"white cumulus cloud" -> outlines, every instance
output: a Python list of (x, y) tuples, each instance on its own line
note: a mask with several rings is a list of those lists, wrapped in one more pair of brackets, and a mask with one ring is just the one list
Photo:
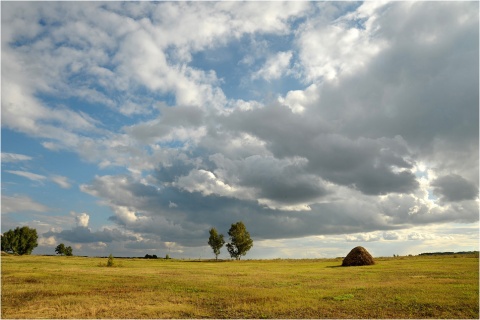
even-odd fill
[(89, 220), (90, 216), (86, 213), (82, 213), (75, 215), (75, 219), (77, 227), (88, 227)]
[(253, 79), (262, 78), (268, 81), (277, 79), (288, 72), (289, 67), (291, 59), (293, 55), (292, 51), (287, 51), (285, 52), (279, 52), (267, 58), (266, 62), (261, 68), (261, 69), (254, 73), (252, 77)]

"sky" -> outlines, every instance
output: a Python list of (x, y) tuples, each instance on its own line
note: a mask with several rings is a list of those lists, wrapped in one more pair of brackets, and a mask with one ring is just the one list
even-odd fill
[[(253, 259), (341, 257), (360, 244), (374, 256), (418, 254), (423, 252), (479, 250), (479, 2), (20, 2), (1, 2), (1, 232), (24, 225), (37, 229), (39, 245), (32, 254), (52, 254), (59, 243), (72, 246), (74, 255), (103, 256), (143, 256), (147, 254), (177, 258), (214, 258), (208, 244), (209, 228), (215, 228), (227, 238), (230, 224), (243, 220), (255, 244), (245, 257)], [(229, 257), (225, 246), (219, 257)]]

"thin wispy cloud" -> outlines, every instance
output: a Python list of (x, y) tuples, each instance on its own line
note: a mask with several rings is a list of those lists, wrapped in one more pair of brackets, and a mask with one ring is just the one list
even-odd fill
[(71, 187), (71, 183), (69, 182), (68, 178), (64, 176), (55, 175), (50, 177), (50, 179), (55, 183), (61, 187), (65, 189), (69, 189)]
[(33, 181), (40, 182), (44, 181), (48, 178), (45, 176), (41, 175), (25, 171), (13, 170), (6, 170), (6, 172), (19, 176), (26, 178)]
[(26, 155), (13, 153), (1, 153), (1, 161), (4, 163), (16, 162), (27, 161), (32, 160), (32, 157)]
[(10, 196), (2, 195), (1, 200), (1, 210), (2, 214), (26, 211), (45, 212), (49, 210), (49, 208), (43, 204), (40, 203), (33, 200), (27, 196), (21, 195), (16, 195)]

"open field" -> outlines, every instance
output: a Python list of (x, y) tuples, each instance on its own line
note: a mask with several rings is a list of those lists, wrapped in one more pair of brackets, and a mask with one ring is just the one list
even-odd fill
[(376, 258), (377, 265), (361, 267), (339, 267), (341, 259), (323, 260), (183, 261), (173, 260), (116, 259), (117, 267), (105, 267), (107, 259), (74, 257), (2, 256), (2, 291), (1, 304), (2, 318), (475, 318), (479, 318), (479, 255), (471, 255), (382, 258)]

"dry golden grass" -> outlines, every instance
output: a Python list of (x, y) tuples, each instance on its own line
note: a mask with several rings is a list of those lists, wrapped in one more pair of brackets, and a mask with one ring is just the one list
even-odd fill
[(72, 257), (2, 256), (2, 318), (9, 318), (473, 318), (478, 319), (479, 314), (478, 277), (478, 255), (458, 256), (410, 257), (376, 259), (376, 265), (357, 267), (340, 267), (341, 260), (322, 260), (206, 261), (151, 260), (137, 259), (116, 259), (117, 267), (109, 268), (105, 267), (107, 259)]

